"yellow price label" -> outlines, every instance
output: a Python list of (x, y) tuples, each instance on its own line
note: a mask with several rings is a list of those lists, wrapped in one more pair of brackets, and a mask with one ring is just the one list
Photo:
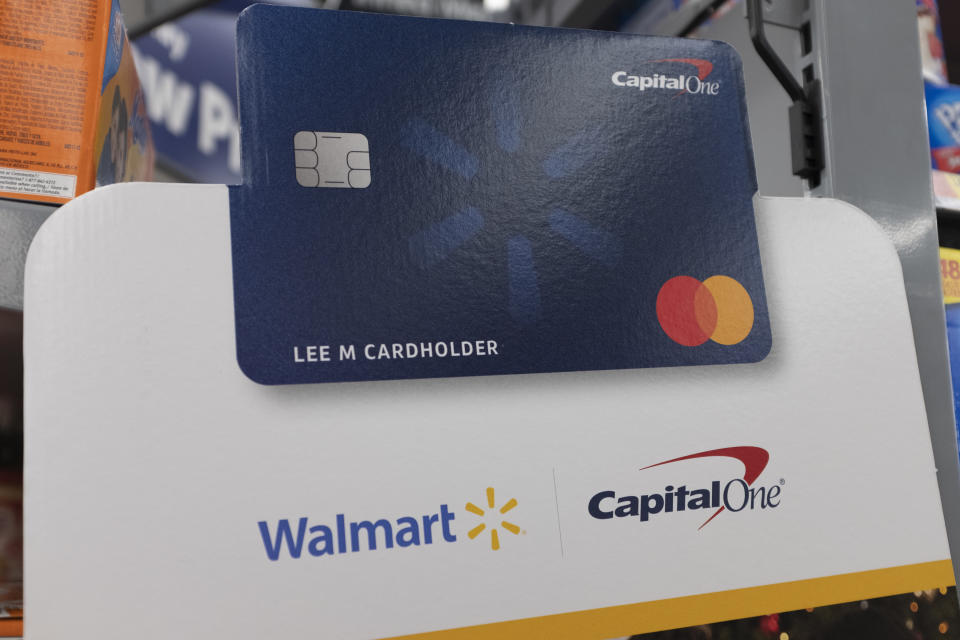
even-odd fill
[(960, 303), (960, 250), (946, 248), (940, 247), (940, 260), (944, 300), (945, 304), (949, 304)]

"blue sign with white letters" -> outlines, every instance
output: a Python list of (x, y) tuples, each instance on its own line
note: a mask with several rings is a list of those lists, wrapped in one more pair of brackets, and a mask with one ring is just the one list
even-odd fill
[[(146, 97), (146, 105), (154, 136), (155, 148), (166, 166), (190, 180), (198, 182), (238, 184), (241, 177), (239, 125), (236, 102), (236, 22), (239, 14), (252, 0), (220, 0), (214, 4), (192, 12), (177, 20), (166, 23), (138, 38), (133, 44), (138, 71)], [(275, 4), (308, 6), (309, 0), (274, 0)]]
[(230, 189), (238, 363), (255, 382), (278, 384), (757, 362), (769, 353), (771, 341), (752, 200), (756, 189), (739, 58), (730, 46), (712, 42), (254, 5), (241, 15), (238, 29), (241, 126), (243, 130), (243, 185)]

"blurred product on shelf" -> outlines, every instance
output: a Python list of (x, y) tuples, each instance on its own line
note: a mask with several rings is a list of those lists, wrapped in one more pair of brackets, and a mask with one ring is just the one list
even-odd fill
[[(952, 372), (953, 395), (956, 414), (960, 422), (960, 250), (950, 248), (940, 247), (940, 259), (944, 300), (946, 311), (946, 320), (949, 358)], [(958, 443), (960, 443), (960, 432), (958, 432)]]
[[(960, 173), (960, 86), (948, 84), (947, 69), (941, 32), (937, 0), (916, 0), (918, 11), (918, 23), (928, 117), (932, 167), (943, 172)], [(953, 201), (948, 207), (960, 209), (960, 191), (955, 190), (959, 183), (934, 174), (934, 183), (938, 201), (945, 197)]]
[(153, 172), (153, 147), (143, 98), (117, 0), (59, 0), (55, 2), (5, 2), (0, 23), (0, 197), (60, 204), (99, 185), (125, 181), (150, 180)]
[(936, 205), (938, 209), (948, 209), (960, 211), (960, 175), (942, 171), (934, 170), (932, 174)]
[(960, 173), (960, 86), (952, 85), (937, 85), (928, 81), (925, 84), (925, 90), (930, 140), (932, 168), (942, 171)]
[(947, 69), (938, 9), (937, 0), (916, 0), (918, 12), (918, 24), (923, 72), (926, 79), (938, 84), (947, 84)]

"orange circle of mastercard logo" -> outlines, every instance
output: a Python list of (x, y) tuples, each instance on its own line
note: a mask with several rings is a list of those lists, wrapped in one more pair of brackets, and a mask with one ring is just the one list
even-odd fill
[(665, 283), (657, 296), (656, 309), (659, 322), (665, 333), (674, 341), (685, 346), (699, 346), (710, 340), (723, 345), (735, 345), (743, 341), (751, 332), (754, 322), (754, 309), (752, 301), (746, 289), (736, 280), (727, 276), (717, 275), (702, 282), (694, 278), (686, 276), (674, 277)]

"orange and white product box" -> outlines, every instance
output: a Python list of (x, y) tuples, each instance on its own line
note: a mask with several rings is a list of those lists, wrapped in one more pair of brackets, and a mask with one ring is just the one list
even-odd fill
[(154, 150), (141, 89), (117, 0), (58, 0), (54, 2), (36, 2), (29, 0), (7, 0), (3, 5), (3, 18), (0, 22), (0, 197), (61, 204), (99, 185), (153, 179)]

